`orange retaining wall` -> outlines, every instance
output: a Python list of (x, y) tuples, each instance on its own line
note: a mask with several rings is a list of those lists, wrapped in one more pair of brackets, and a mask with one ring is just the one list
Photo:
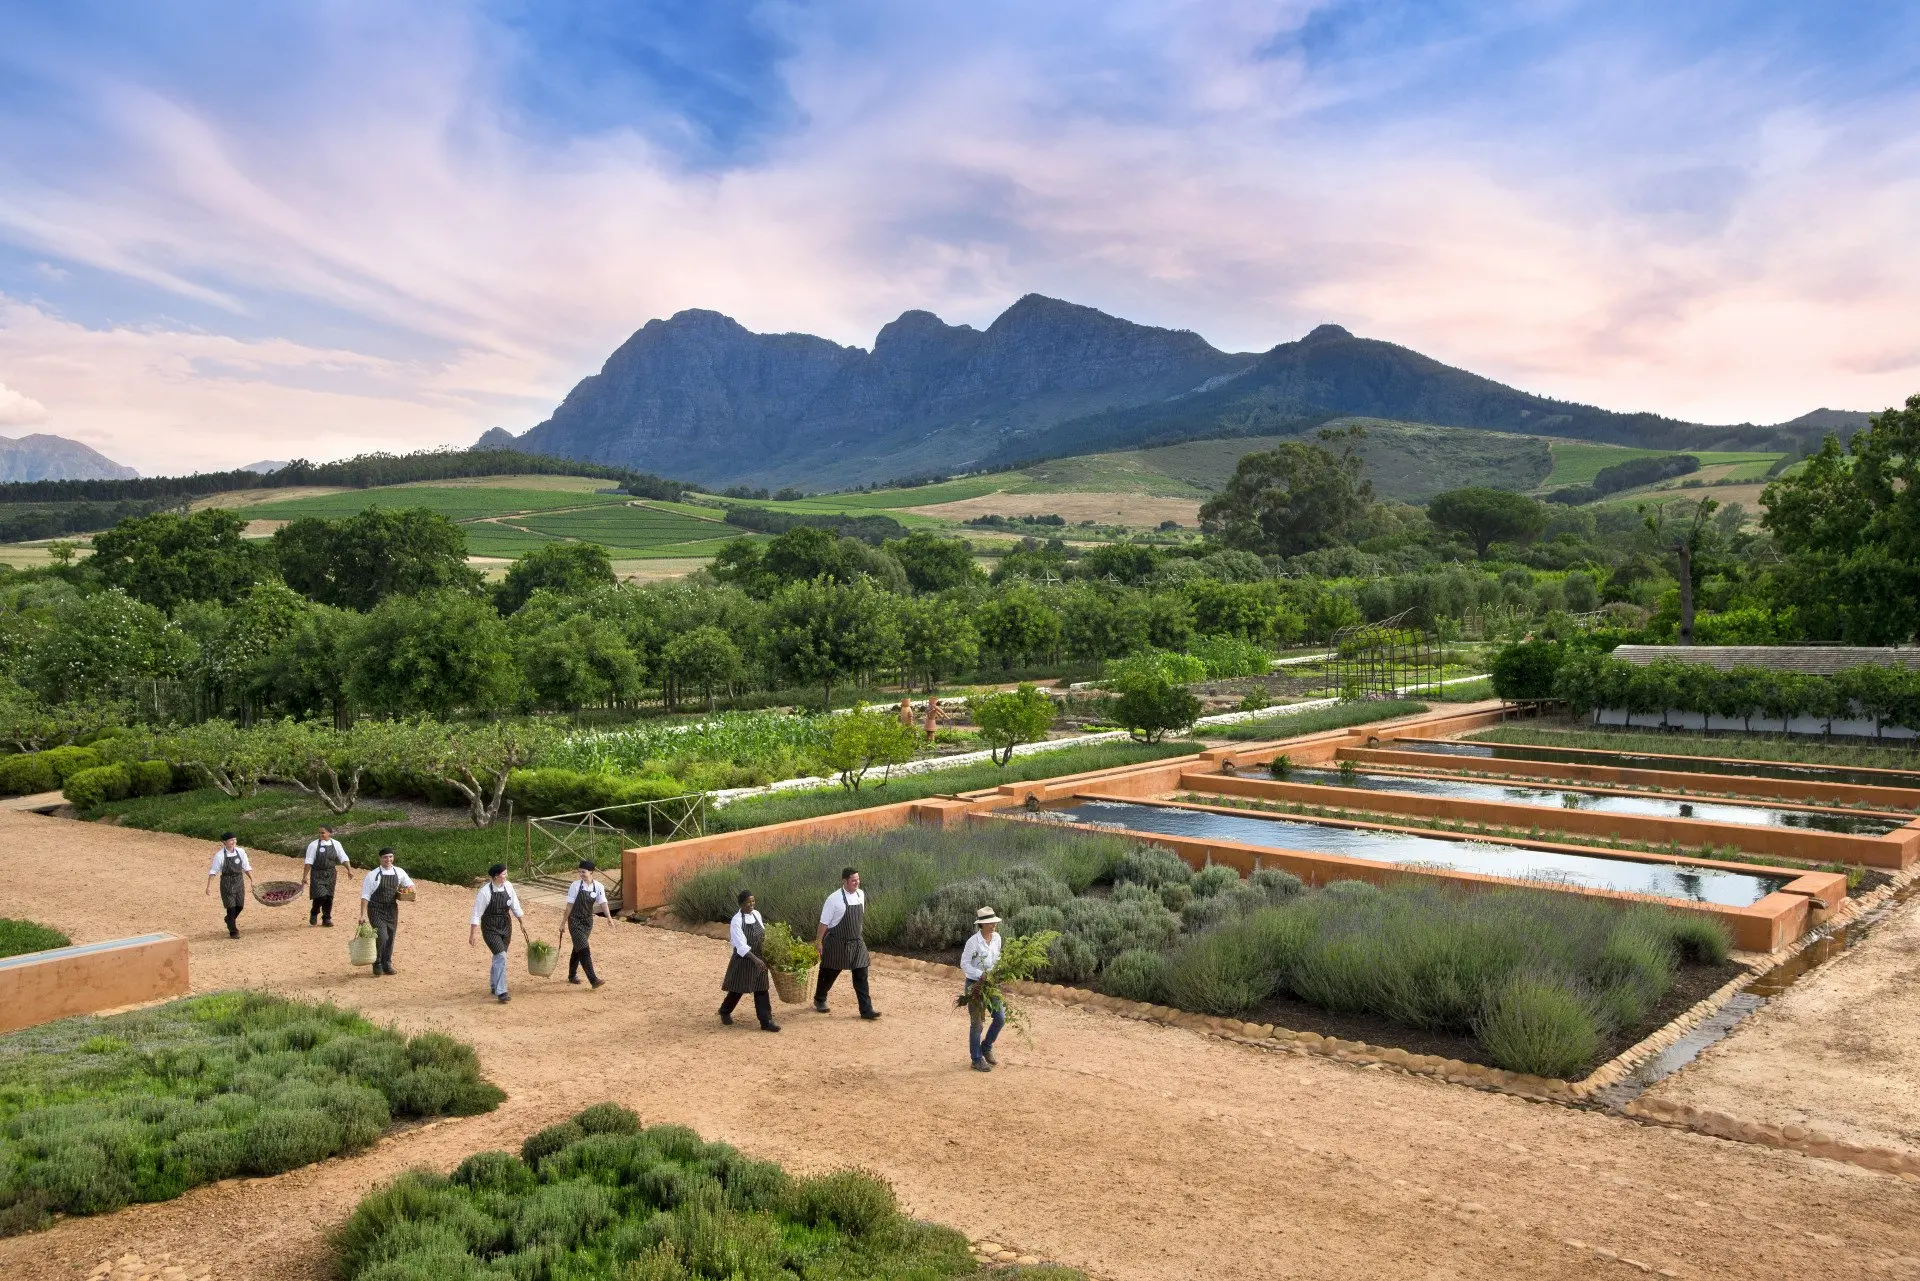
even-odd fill
[(1513, 803), (1437, 797), (1213, 774), (1185, 774), (1179, 782), (1183, 790), (1326, 806), (1425, 818), (1440, 818), (1555, 830), (1580, 834), (1695, 847), (1707, 844), (1727, 844), (1757, 853), (1815, 861), (1839, 861), (1900, 870), (1912, 864), (1919, 853), (1913, 846), (1920, 832), (1904, 829), (1882, 836), (1852, 835), (1814, 830), (1725, 823), (1708, 820), (1605, 813)]
[(1735, 795), (1830, 805), (1864, 804), (1907, 811), (1920, 810), (1920, 789), (1846, 784), (1807, 780), (1653, 770), (1626, 767), (1466, 756), (1437, 756), (1431, 753), (1351, 746), (1338, 750), (1337, 759), (1408, 768), (1505, 774), (1566, 780), (1610, 782), (1632, 787)]
[(187, 940), (171, 934), (152, 934), (129, 939), (50, 950), (0, 959), (0, 1033), (65, 1018), (189, 994)]

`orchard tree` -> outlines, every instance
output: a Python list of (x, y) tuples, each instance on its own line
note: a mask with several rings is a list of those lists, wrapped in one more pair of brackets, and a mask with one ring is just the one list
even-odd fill
[(983, 649), (999, 658), (1003, 669), (1012, 667), (1016, 659), (1045, 657), (1058, 647), (1061, 636), (1060, 616), (1043, 601), (1036, 589), (1024, 583), (1014, 583), (976, 610), (975, 621)]
[(708, 711), (714, 710), (715, 690), (736, 681), (743, 671), (744, 661), (739, 649), (727, 631), (709, 624), (679, 634), (666, 644), (661, 655), (662, 687), (670, 708), (676, 705), (682, 689), (694, 688), (704, 692)]
[(366, 612), (388, 597), (444, 590), (478, 592), (481, 576), (467, 565), (466, 533), (446, 516), (426, 508), (397, 509), (374, 507), (338, 520), (310, 517), (293, 520), (274, 533), (273, 540), (281, 574), (289, 586), (317, 602)]
[(889, 767), (912, 760), (918, 740), (914, 729), (887, 712), (861, 704), (848, 713), (834, 716), (821, 749), (821, 757), (825, 764), (838, 775), (841, 785), (848, 791), (858, 791), (868, 771), (875, 766)]
[(167, 612), (188, 601), (215, 601), (230, 605), (240, 599), (269, 567), (271, 559), (267, 546), (242, 539), (247, 521), (231, 509), (211, 508), (185, 515), (170, 512), (125, 519), (93, 539), (94, 554), (87, 564), (111, 587), (119, 588), (135, 599)]
[(923, 597), (901, 602), (896, 611), (901, 633), (901, 661), (905, 670), (924, 683), (924, 688), (930, 696), (943, 676), (968, 669), (978, 660), (980, 646), (978, 633), (965, 608), (953, 598)]
[(554, 620), (517, 640), (519, 667), (527, 691), (539, 706), (574, 712), (581, 707), (610, 705), (638, 697), (645, 672), (620, 629), (611, 622), (583, 612)]
[(607, 549), (597, 543), (567, 542), (549, 544), (535, 549), (513, 562), (495, 593), (496, 606), (502, 614), (513, 614), (522, 608), (536, 591), (547, 591), (563, 597), (584, 596), (597, 589), (615, 585), (617, 581)]
[(444, 717), (459, 711), (491, 712), (513, 704), (520, 686), (506, 626), (490, 606), (474, 596), (443, 590), (419, 596), (392, 596), (381, 602), (350, 635), (346, 656), (348, 691), (356, 706), (384, 715), (403, 716), (421, 712)]
[(1140, 679), (1128, 681), (1119, 687), (1119, 697), (1112, 705), (1112, 718), (1126, 728), (1133, 739), (1155, 744), (1169, 732), (1188, 730), (1199, 717), (1201, 703), (1181, 685), (1161, 679)]
[(986, 575), (975, 563), (972, 545), (963, 538), (938, 536), (928, 531), (920, 530), (909, 534), (907, 538), (885, 542), (882, 549), (902, 565), (908, 583), (915, 592), (936, 593), (985, 582)]
[(170, 762), (181, 765), (230, 798), (240, 799), (254, 796), (263, 778), (275, 772), (276, 758), (271, 739), (262, 732), (244, 729), (227, 720), (214, 719), (182, 729), (161, 743), (159, 749)]
[(1491, 545), (1497, 543), (1523, 545), (1536, 539), (1546, 528), (1550, 514), (1545, 505), (1522, 494), (1485, 487), (1471, 487), (1439, 493), (1428, 502), (1427, 517), (1437, 528), (1465, 537), (1474, 545), (1477, 556), (1484, 559)]
[(459, 725), (420, 719), (392, 723), (370, 755), (370, 767), (420, 775), (446, 784), (465, 797), (474, 827), (488, 827), (498, 819), (510, 773), (529, 764), (558, 737), (554, 729), (540, 721), (500, 720), (477, 725)]
[(1016, 690), (971, 697), (968, 701), (969, 715), (977, 727), (979, 739), (987, 744), (994, 764), (1004, 766), (1011, 760), (1015, 747), (1022, 744), (1044, 740), (1057, 715), (1054, 700), (1030, 683), (1022, 683)]
[(329, 714), (336, 728), (345, 729), (351, 722), (351, 705), (348, 693), (349, 665), (353, 637), (364, 619), (351, 611), (312, 604), (273, 646), (258, 668), (259, 686), (270, 706), (303, 717)]
[(901, 639), (892, 598), (865, 580), (842, 584), (823, 577), (810, 582), (792, 584), (776, 594), (768, 606), (766, 644), (774, 663), (794, 681), (820, 684), (830, 710), (833, 684), (897, 663)]
[(150, 698), (154, 681), (177, 673), (191, 658), (191, 642), (156, 608), (117, 589), (58, 600), (47, 609), (42, 629), (24, 658), (25, 683), (46, 703)]
[(1200, 513), (1203, 532), (1219, 538), (1230, 548), (1265, 555), (1292, 556), (1345, 542), (1372, 502), (1371, 484), (1362, 479), (1363, 465), (1352, 444), (1362, 434), (1356, 428), (1349, 432), (1322, 432), (1322, 439), (1343, 445), (1339, 453), (1320, 445), (1287, 440), (1272, 450), (1244, 455), (1222, 492), (1202, 506)]

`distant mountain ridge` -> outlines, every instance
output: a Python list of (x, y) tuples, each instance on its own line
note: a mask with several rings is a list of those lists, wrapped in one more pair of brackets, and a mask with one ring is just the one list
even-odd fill
[(1192, 331), (1152, 328), (1042, 295), (1027, 295), (982, 330), (948, 324), (927, 311), (908, 311), (881, 329), (870, 352), (806, 334), (756, 334), (716, 311), (690, 310), (647, 323), (569, 393), (551, 417), (519, 436), (495, 427), (478, 444), (632, 467), (712, 485), (747, 482), (828, 488), (1200, 438), (1288, 434), (1340, 417), (1359, 416), (1659, 447), (1800, 447), (1831, 431), (1863, 426), (1867, 415), (1821, 409), (1788, 424), (1713, 426), (1550, 400), (1499, 384), (1390, 343), (1356, 337), (1334, 324), (1262, 353), (1222, 353)]
[(16, 438), (0, 437), (0, 483), (48, 480), (112, 480), (135, 479), (139, 473), (110, 459), (80, 442), (52, 434), (36, 433)]

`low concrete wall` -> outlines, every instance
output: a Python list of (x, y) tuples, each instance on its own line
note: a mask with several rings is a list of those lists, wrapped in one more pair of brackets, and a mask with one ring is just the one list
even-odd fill
[(49, 950), (0, 959), (0, 1033), (75, 1016), (189, 994), (187, 940), (176, 935), (160, 933), (113, 941)]
[(1837, 861), (1898, 870), (1911, 865), (1917, 854), (1905, 830), (1884, 836), (1853, 835), (1805, 829), (1726, 823), (1707, 820), (1608, 813), (1501, 802), (1448, 798), (1212, 774), (1187, 774), (1179, 781), (1183, 790), (1361, 810), (1389, 814), (1539, 828), (1584, 835), (1696, 847), (1707, 844), (1726, 844), (1755, 853), (1815, 861)]
[(1570, 761), (1451, 756), (1383, 748), (1347, 747), (1337, 752), (1338, 759), (1351, 759), (1357, 763), (1430, 770), (1474, 771), (1579, 782), (1604, 782), (1645, 789), (1715, 793), (1824, 805), (1866, 805), (1911, 812), (1920, 808), (1920, 789), (1806, 780), (1588, 764)]

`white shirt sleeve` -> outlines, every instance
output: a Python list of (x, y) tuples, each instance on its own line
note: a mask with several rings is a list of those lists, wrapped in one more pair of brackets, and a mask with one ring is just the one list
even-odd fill
[(566, 895), (566, 902), (570, 905), (575, 902), (580, 892), (583, 883), (577, 879), (569, 885)]
[(831, 929), (838, 925), (845, 916), (849, 898), (840, 890), (836, 890), (826, 898), (819, 923)]
[[(730, 920), (729, 939), (735, 954), (742, 957), (749, 955), (751, 951), (744, 932), (744, 924), (749, 915), (737, 912)], [(751, 915), (751, 919), (758, 920), (760, 915), (756, 912)]]
[(483, 912), (489, 904), (493, 889), (491, 882), (484, 882), (477, 892), (471, 915), (470, 926), (476, 926), (480, 924)]
[(515, 917), (524, 920), (524, 911), (516, 889), (509, 880), (507, 886), (510, 910)]
[[(380, 878), (381, 870), (377, 865), (364, 877), (361, 895), (363, 900), (370, 900)], [(397, 873), (397, 888), (411, 888), (413, 884), (412, 880), (404, 870), (396, 866), (393, 871)]]
[(414, 883), (405, 870), (396, 866), (395, 870), (398, 875), (398, 880), (399, 888), (406, 889), (413, 889)]
[(969, 937), (963, 948), (960, 960), (960, 967), (966, 980), (977, 980), (985, 973), (984, 958), (984, 941), (977, 932)]
[(306, 865), (311, 866), (315, 863), (320, 843), (316, 840), (309, 843), (306, 848), (303, 861)]

